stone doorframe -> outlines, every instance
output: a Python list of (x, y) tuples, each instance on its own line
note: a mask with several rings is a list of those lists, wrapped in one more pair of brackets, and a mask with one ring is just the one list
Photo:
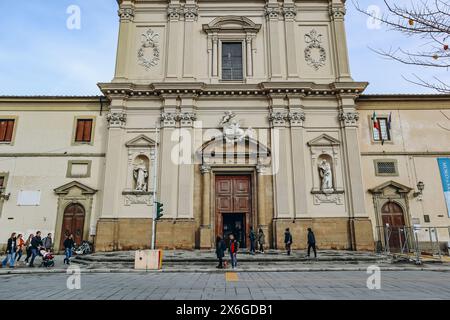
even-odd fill
[[(368, 191), (372, 194), (376, 219), (376, 231), (375, 233), (377, 237), (376, 242), (384, 247), (386, 243), (384, 235), (382, 231), (383, 227), (382, 214), (381, 210), (386, 203), (393, 202), (400, 206), (403, 211), (404, 219), (406, 226), (411, 226), (411, 216), (410, 212), (408, 194), (414, 189), (401, 184), (394, 181), (388, 181)], [(407, 239), (410, 241), (412, 239)]]
[(60, 245), (62, 233), (61, 232), (65, 209), (71, 204), (79, 204), (83, 206), (85, 210), (85, 217), (83, 231), (83, 240), (89, 240), (90, 232), (90, 226), (94, 194), (98, 191), (76, 181), (74, 181), (57, 188), (53, 190), (58, 197), (57, 215), (54, 239), (54, 248), (55, 252), (61, 251)]
[(249, 175), (251, 183), (251, 195), (252, 199), (251, 206), (251, 225), (254, 226), (254, 230), (258, 227), (266, 228), (267, 226), (265, 219), (266, 212), (265, 211), (264, 196), (260, 196), (260, 193), (264, 192), (264, 177), (262, 174), (262, 168), (254, 165), (224, 165), (218, 166), (202, 165), (200, 168), (203, 178), (202, 210), (200, 248), (209, 248), (213, 247), (215, 237), (216, 221), (215, 217), (216, 207), (215, 183), (216, 175)]

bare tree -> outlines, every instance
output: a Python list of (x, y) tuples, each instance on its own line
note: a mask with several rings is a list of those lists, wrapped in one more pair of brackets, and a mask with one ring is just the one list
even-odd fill
[[(400, 47), (385, 49), (371, 49), (383, 57), (397, 61), (404, 64), (443, 69), (450, 67), (450, 51), (448, 42), (450, 39), (450, 2), (447, 0), (423, 0), (415, 1), (411, 0), (407, 1), (383, 0), (388, 12), (382, 15), (362, 9), (358, 0), (352, 0), (357, 10), (382, 24), (386, 25), (390, 30), (398, 32), (407, 37), (415, 37), (423, 40), (423, 45), (416, 50), (406, 50)], [(421, 86), (433, 89), (441, 93), (450, 93), (450, 84), (445, 82), (435, 76), (431, 82), (426, 80), (413, 73), (413, 79), (404, 77), (405, 80)]]

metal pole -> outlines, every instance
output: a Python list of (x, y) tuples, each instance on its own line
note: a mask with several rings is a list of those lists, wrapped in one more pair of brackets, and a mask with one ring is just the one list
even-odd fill
[(413, 231), (414, 233), (416, 245), (416, 263), (417, 265), (421, 264), (420, 257), (420, 253), (418, 237), (418, 231), (420, 230), (415, 230)]
[(154, 206), (152, 224), (152, 231), (151, 250), (155, 250), (156, 232), (156, 228), (157, 206), (157, 186), (158, 188), (157, 181), (157, 175), (158, 169), (157, 171), (158, 163), (158, 154), (159, 140), (159, 136), (158, 119), (155, 124), (156, 141), (155, 142), (155, 153), (154, 157), (155, 157), (154, 163), (153, 178), (153, 196), (154, 202), (153, 204)]
[(440, 246), (439, 242), (438, 231), (437, 227), (434, 228), (436, 243), (437, 243), (437, 247), (438, 251), (439, 259), (442, 260), (442, 258)]

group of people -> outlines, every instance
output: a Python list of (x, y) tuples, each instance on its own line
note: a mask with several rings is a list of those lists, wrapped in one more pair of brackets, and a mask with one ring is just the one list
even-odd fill
[[(240, 245), (233, 233), (228, 235), (228, 247), (225, 242), (225, 239), (220, 236), (217, 236), (216, 241), (216, 254), (219, 262), (217, 268), (221, 269), (224, 268), (224, 259), (227, 248), (230, 255), (230, 262), (233, 269), (237, 267), (237, 254), (239, 246)], [(250, 243), (250, 254), (254, 255), (256, 252), (256, 248), (258, 245), (259, 252), (264, 253), (265, 235), (261, 227), (256, 235), (252, 227), (250, 227), (249, 237)], [(313, 248), (314, 256), (317, 259), (316, 241), (315, 236), (311, 228), (308, 228), (307, 242), (308, 246), (307, 253), (307, 257), (310, 257), (310, 252)], [(291, 255), (291, 247), (293, 243), (293, 238), (289, 228), (287, 228), (284, 235), (285, 237), (284, 241), (287, 255)]]
[[(53, 241), (52, 234), (48, 233), (46, 237), (42, 238), (41, 235), (41, 231), (37, 231), (36, 234), (30, 234), (25, 242), (22, 234), (12, 233), (7, 242), (6, 252), (6, 256), (2, 263), (2, 267), (4, 268), (9, 264), (9, 268), (14, 268), (16, 263), (20, 261), (25, 250), (26, 255), (25, 262), (29, 267), (34, 267), (34, 264), (36, 256), (42, 256), (53, 251)], [(70, 259), (74, 245), (73, 235), (71, 233), (64, 242), (65, 256), (64, 263), (70, 264)]]

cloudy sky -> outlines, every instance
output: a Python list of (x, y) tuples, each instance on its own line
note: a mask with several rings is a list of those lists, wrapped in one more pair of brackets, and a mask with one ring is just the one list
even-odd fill
[[(118, 27), (117, 7), (116, 0), (16, 0), (12, 1), (0, 1), (0, 11), (7, 12), (0, 21), (0, 95), (100, 95), (96, 83), (110, 81), (114, 74)], [(376, 28), (361, 14), (356, 12), (351, 1), (347, 1), (348, 7), (346, 18), (346, 25), (352, 75), (355, 80), (369, 81), (370, 85), (366, 93), (425, 93), (430, 91), (407, 82), (401, 76), (411, 77), (414, 72), (426, 80), (436, 75), (449, 83), (450, 79), (449, 71), (411, 66), (405, 66), (382, 58), (368, 48), (381, 48), (388, 49), (389, 47), (416, 48), (423, 45), (422, 41), (410, 38), (404, 38), (399, 34), (389, 31), (386, 27)], [(72, 4), (81, 8), (81, 29), (67, 29), (68, 9)], [(378, 5), (383, 11), (382, 0), (359, 0), (363, 7)]]

